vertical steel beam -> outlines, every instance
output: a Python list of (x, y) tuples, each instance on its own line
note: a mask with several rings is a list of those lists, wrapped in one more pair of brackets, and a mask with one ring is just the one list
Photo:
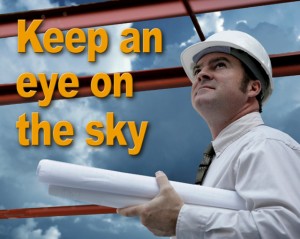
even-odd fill
[(183, 3), (189, 15), (194, 26), (199, 37), (201, 41), (205, 41), (205, 37), (198, 21), (188, 1), (189, 0), (182, 0)]

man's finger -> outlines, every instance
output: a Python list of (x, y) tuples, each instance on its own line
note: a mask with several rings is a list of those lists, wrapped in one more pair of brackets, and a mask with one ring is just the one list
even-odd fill
[(140, 214), (142, 209), (142, 205), (137, 205), (139, 206), (134, 206), (123, 208), (121, 208), (117, 209), (117, 213), (121, 215), (129, 217), (140, 216)]
[(161, 171), (157, 171), (155, 174), (156, 176), (156, 180), (159, 187), (161, 189), (165, 187), (170, 186), (169, 180), (168, 179), (165, 173)]

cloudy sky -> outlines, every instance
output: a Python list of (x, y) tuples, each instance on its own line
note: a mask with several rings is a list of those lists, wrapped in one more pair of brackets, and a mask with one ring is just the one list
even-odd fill
[[(111, 97), (102, 100), (95, 97), (54, 101), (48, 108), (41, 108), (35, 103), (0, 106), (0, 146), (0, 209), (78, 204), (77, 202), (55, 198), (48, 195), (46, 186), (37, 181), (36, 168), (39, 161), (44, 158), (109, 169), (152, 176), (158, 170), (164, 170), (171, 180), (193, 183), (197, 167), (203, 150), (211, 138), (205, 123), (192, 108), (190, 102), (190, 87), (135, 93), (133, 99), (125, 98), (118, 99)], [(184, 48), (199, 41), (188, 17), (167, 19), (123, 24), (105, 27), (110, 37), (111, 48), (107, 53), (99, 56), (96, 63), (88, 63), (86, 53), (75, 56), (67, 52), (56, 55), (45, 54), (39, 55), (29, 50), (26, 54), (17, 54), (17, 37), (0, 39), (0, 84), (14, 82), (22, 72), (45, 73), (50, 74), (54, 72), (63, 73), (69, 71), (81, 75), (91, 75), (100, 71), (109, 72), (138, 70), (180, 66), (179, 55)], [(300, 50), (299, 2), (197, 15), (206, 37), (217, 31), (236, 29), (247, 32), (259, 39), (270, 54)], [(13, 239), (27, 238), (34, 239), (83, 238), (155, 238), (134, 218), (124, 218), (117, 215), (93, 215), (89, 216), (60, 217), (36, 219), (0, 220), (0, 238)], [(117, 121), (149, 121), (149, 126), (141, 153), (137, 156), (128, 155), (126, 147), (117, 146), (109, 147), (102, 146), (95, 148), (86, 145), (85, 140), (87, 136), (84, 129), (89, 120), (105, 122), (106, 112), (114, 112)], [(300, 76), (276, 78), (274, 94), (264, 108), (263, 117), (266, 124), (281, 129), (300, 142), (300, 127), (298, 121), (300, 114)], [(32, 112), (39, 112), (42, 120), (47, 120), (53, 125), (59, 121), (66, 120), (72, 123), (76, 132), (72, 146), (63, 148), (58, 146), (20, 147), (18, 140), (18, 133), (15, 126), (18, 117), (24, 113), (30, 116)], [(139, 29), (159, 27), (163, 33), (163, 54), (154, 54), (124, 55), (118, 49), (121, 31), (129, 26)], [(0, 0), (0, 14), (11, 12), (48, 8), (91, 2), (87, 0), (37, 0), (21, 1)]]

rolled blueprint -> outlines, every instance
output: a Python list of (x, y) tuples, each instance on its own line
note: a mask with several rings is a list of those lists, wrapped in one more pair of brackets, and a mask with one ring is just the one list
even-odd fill
[(130, 196), (110, 193), (98, 191), (83, 189), (73, 188), (54, 185), (49, 185), (49, 194), (57, 197), (66, 198), (82, 202), (85, 202), (98, 205), (111, 207), (116, 208), (120, 208), (137, 205), (145, 203), (152, 199), (143, 198), (134, 196)]
[[(90, 167), (55, 161), (45, 159), (40, 161), (37, 170), (37, 174), (40, 181), (50, 185), (49, 192), (54, 195), (83, 201), (88, 199), (92, 200), (92, 198), (103, 197), (103, 203), (101, 203), (101, 199), (97, 200), (97, 204), (104, 206), (119, 207), (124, 207), (124, 205), (132, 205), (139, 204), (152, 199), (160, 192), (155, 178), (147, 176), (125, 173), (97, 168)], [(237, 210), (245, 209), (245, 202), (236, 192), (232, 191), (195, 185), (172, 181), (169, 181), (175, 190), (186, 204), (216, 207)], [(110, 205), (110, 200), (115, 205)], [(119, 197), (120, 200), (114, 200)], [(118, 206), (118, 201), (121, 205)]]

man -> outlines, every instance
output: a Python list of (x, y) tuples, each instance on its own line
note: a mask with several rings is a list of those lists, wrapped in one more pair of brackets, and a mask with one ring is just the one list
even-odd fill
[(196, 111), (204, 118), (211, 132), (214, 155), (209, 170), (199, 177), (202, 185), (236, 191), (245, 201), (247, 210), (236, 211), (209, 207), (185, 205), (181, 199), (171, 186), (165, 174), (157, 171), (156, 178), (161, 191), (153, 200), (146, 204), (121, 209), (117, 212), (126, 216), (139, 216), (143, 224), (156, 235), (163, 236), (175, 236), (179, 239), (198, 238), (291, 238), (300, 238), (300, 192), (299, 188), (300, 162), (300, 145), (284, 133), (264, 125), (260, 115), (261, 108), (272, 92), (272, 80), (270, 59), (265, 50), (257, 40), (245, 33), (236, 31), (224, 31), (213, 35), (204, 42), (198, 43), (186, 49), (182, 54), (181, 58), (183, 66), (188, 76), (193, 83), (191, 95), (192, 104)]

